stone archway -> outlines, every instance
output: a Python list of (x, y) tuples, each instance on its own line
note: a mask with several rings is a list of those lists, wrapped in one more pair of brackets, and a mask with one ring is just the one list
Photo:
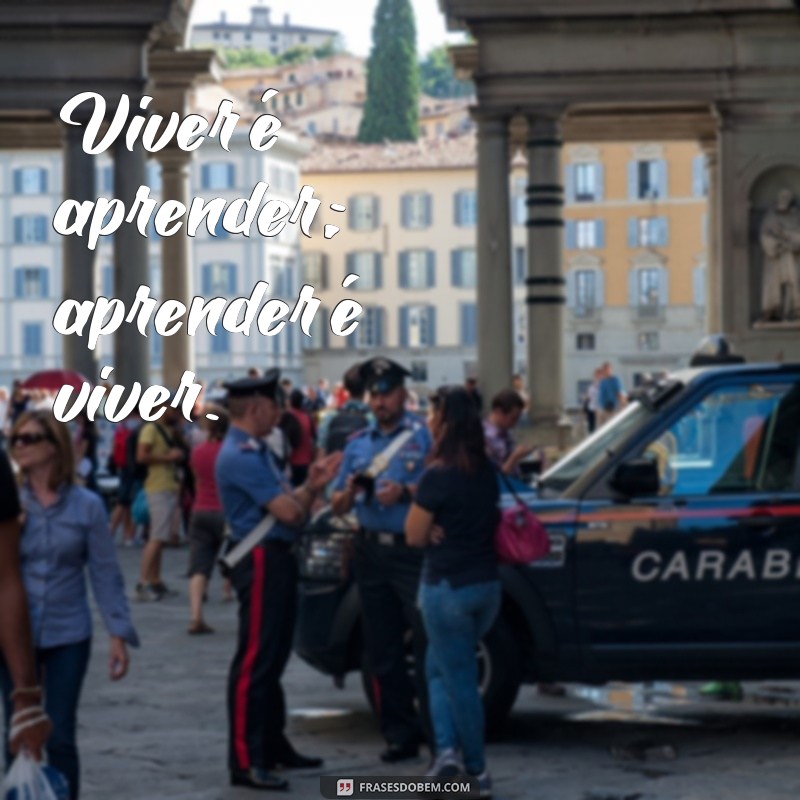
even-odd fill
[[(112, 116), (122, 94), (128, 94), (135, 109), (143, 92), (154, 95), (156, 111), (185, 113), (185, 95), (196, 80), (214, 71), (214, 51), (183, 50), (193, 0), (142, 0), (122, 2), (42, 0), (33, 4), (25, 0), (4, 0), (0, 9), (0, 149), (63, 150), (63, 197), (90, 202), (97, 198), (94, 157), (82, 151), (83, 128), (61, 124), (58, 113), (65, 102), (79, 92), (93, 91), (102, 95)], [(115, 295), (129, 306), (139, 285), (149, 283), (146, 241), (132, 224), (123, 224), (114, 236)], [(95, 255), (80, 237), (63, 237), (61, 265), (63, 296), (81, 301), (94, 299)], [(148, 341), (127, 324), (114, 335), (115, 377), (118, 384), (150, 383)], [(146, 154), (140, 146), (128, 151), (123, 140), (113, 146), (115, 195), (129, 206), (139, 186), (146, 183)], [(178, 237), (164, 237), (164, 259), (171, 267), (164, 274), (163, 296), (188, 302), (186, 250)], [(96, 361), (81, 337), (63, 337), (63, 365), (96, 379)], [(186, 340), (176, 336), (165, 339), (165, 367), (172, 370), (168, 383), (174, 385), (191, 357)], [(164, 199), (185, 199), (185, 159), (175, 163), (166, 152), (160, 159), (165, 166)]]
[[(478, 356), (485, 389), (489, 393), (509, 382), (511, 371), (508, 349), (491, 327), (490, 320), (509, 316), (511, 300), (502, 279), (492, 281), (498, 264), (511, 263), (496, 225), (508, 223), (505, 193), (496, 174), (507, 172), (508, 150), (501, 142), (513, 133), (522, 139), (528, 158), (528, 380), (535, 423), (554, 432), (564, 403), (560, 384), (563, 342), (547, 332), (561, 330), (564, 293), (561, 241), (563, 193), (558, 165), (561, 142), (695, 139), (708, 155), (709, 179), (708, 291), (705, 298), (713, 328), (732, 337), (735, 346), (750, 360), (770, 358), (777, 352), (800, 361), (800, 335), (788, 329), (760, 329), (753, 325), (750, 292), (740, 291), (750, 277), (750, 185), (763, 171), (763, 160), (781, 152), (791, 157), (778, 163), (797, 163), (800, 110), (800, 10), (789, 0), (641, 0), (634, 4), (620, 0), (439, 0), (451, 29), (467, 29), (475, 42), (451, 49), (457, 69), (474, 79), (477, 93), (479, 201), (489, 210), (490, 220), (478, 222), (478, 267), (479, 305)], [(510, 130), (510, 119), (527, 119), (527, 127)]]

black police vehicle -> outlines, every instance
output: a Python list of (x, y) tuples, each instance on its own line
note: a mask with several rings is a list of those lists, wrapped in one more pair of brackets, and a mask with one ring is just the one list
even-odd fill
[[(522, 681), (571, 681), (591, 683), (615, 680), (779, 679), (800, 677), (800, 455), (800, 365), (737, 365), (680, 371), (652, 388), (543, 475), (524, 499), (546, 525), (552, 544), (550, 556), (526, 567), (502, 567), (503, 604), (496, 624), (479, 647), (480, 680), (489, 723), (495, 727), (505, 720)], [(305, 539), (296, 650), (311, 665), (338, 678), (361, 666), (359, 597), (348, 570), (350, 532), (323, 529)]]

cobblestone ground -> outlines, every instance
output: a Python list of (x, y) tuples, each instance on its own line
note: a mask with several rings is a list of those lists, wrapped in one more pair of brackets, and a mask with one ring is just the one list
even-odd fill
[[(540, 697), (532, 686), (522, 691), (504, 738), (489, 745), (489, 760), (495, 779), (497, 800), (540, 798), (547, 800), (718, 800), (795, 800), (800, 794), (800, 696), (789, 690), (778, 704), (768, 704), (769, 691), (764, 686), (748, 686), (749, 698), (743, 703), (700, 704), (693, 701), (693, 688), (658, 686), (649, 688), (619, 686), (612, 691), (571, 688), (568, 698)], [(221, 603), (219, 581), (212, 584), (206, 617), (218, 632), (212, 636), (191, 637), (186, 634), (186, 550), (167, 551), (163, 576), (182, 596), (159, 603), (132, 604), (143, 647), (134, 653), (130, 675), (121, 683), (113, 684), (107, 678), (105, 635), (97, 635), (81, 708), (79, 735), (83, 764), (84, 800), (241, 800), (260, 794), (227, 786), (224, 685), (235, 633), (235, 603)], [(425, 771), (424, 759), (389, 770), (376, 758), (382, 744), (355, 675), (350, 675), (345, 690), (334, 689), (330, 681), (293, 657), (284, 680), (291, 712), (290, 736), (300, 751), (325, 757), (325, 770), (291, 774), (291, 798), (320, 798), (318, 775), (414, 775)], [(140, 550), (120, 550), (129, 591), (135, 580)]]

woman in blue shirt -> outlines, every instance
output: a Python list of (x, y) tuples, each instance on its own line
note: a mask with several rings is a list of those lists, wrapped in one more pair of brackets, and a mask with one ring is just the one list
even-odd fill
[[(69, 430), (48, 411), (25, 412), (16, 420), (10, 439), (11, 453), (23, 477), (20, 494), (25, 521), (20, 546), (22, 569), (46, 711), (55, 726), (47, 747), (49, 763), (65, 775), (70, 784), (71, 800), (79, 795), (79, 763), (76, 742), (76, 715), (81, 688), (89, 660), (92, 629), (85, 574), (87, 568), (95, 600), (110, 636), (109, 671), (111, 680), (119, 680), (128, 672), (127, 645), (138, 646), (138, 637), (132, 625), (122, 577), (109, 528), (106, 510), (98, 495), (75, 484), (74, 455)], [(0, 673), (8, 721), (11, 685), (6, 665), (0, 662)]]

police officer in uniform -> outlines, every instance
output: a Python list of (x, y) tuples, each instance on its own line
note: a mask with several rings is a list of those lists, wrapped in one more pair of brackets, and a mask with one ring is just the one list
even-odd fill
[[(414, 704), (415, 691), (406, 670), (404, 633), (410, 627), (413, 633), (416, 664), (424, 664), (424, 631), (416, 604), (421, 565), (421, 552), (405, 545), (404, 524), (416, 486), (432, 444), (428, 430), (423, 423), (405, 412), (406, 392), (403, 379), (410, 373), (398, 364), (384, 358), (373, 358), (361, 366), (374, 422), (349, 440), (331, 500), (333, 513), (342, 515), (354, 508), (361, 528), (355, 546), (354, 567), (361, 600), (365, 645), (373, 682), (373, 694), (387, 748), (381, 755), (383, 761), (390, 763), (417, 756), (423, 732)], [(384, 452), (394, 439), (410, 431), (410, 437), (376, 475), (372, 460)], [(424, 671), (419, 665), (416, 671), (416, 690), (426, 730), (427, 710)]]
[(230, 670), (228, 689), (229, 737), (229, 765), (232, 784), (266, 790), (288, 789), (288, 781), (270, 771), (276, 767), (297, 768), (321, 766), (322, 759), (305, 757), (296, 752), (284, 734), (286, 711), (280, 679), (291, 651), (296, 607), (297, 565), (292, 550), (298, 527), (305, 522), (317, 494), (335, 477), (342, 454), (334, 454), (313, 464), (306, 482), (293, 491), (278, 470), (263, 439), (277, 422), (282, 409), (277, 401), (279, 370), (271, 370), (262, 378), (247, 378), (226, 384), (231, 424), (216, 462), (216, 481), (226, 519), (230, 527), (232, 546), (246, 538), (268, 512), (276, 521), (263, 540), (232, 568), (231, 578), (239, 603), (238, 646)]

